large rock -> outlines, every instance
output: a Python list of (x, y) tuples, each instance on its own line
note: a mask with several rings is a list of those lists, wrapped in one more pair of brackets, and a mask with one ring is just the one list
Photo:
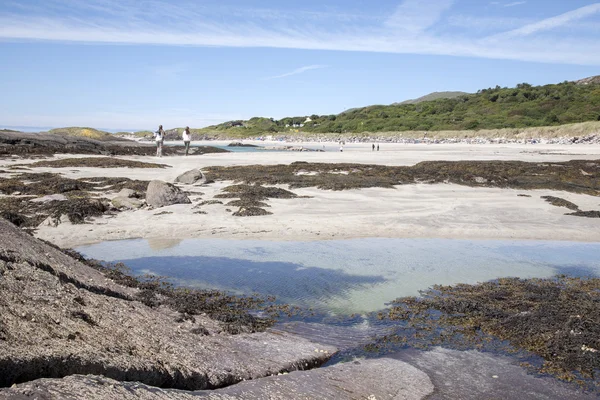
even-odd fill
[(112, 199), (111, 203), (115, 208), (120, 209), (136, 209), (141, 208), (145, 203), (141, 200), (136, 198), (132, 198), (119, 196)]
[(111, 200), (113, 206), (118, 209), (136, 209), (141, 207), (144, 205), (144, 201), (139, 198), (141, 197), (140, 193), (128, 188), (124, 188), (118, 193), (116, 197)]
[(178, 314), (166, 307), (152, 308), (132, 299), (138, 291), (117, 285), (100, 273), (27, 234), (0, 218), (0, 388), (43, 378), (60, 378), (74, 374), (95, 374), (122, 381), (135, 381), (158, 387), (194, 390), (218, 388), (242, 381), (298, 369), (306, 369), (322, 365), (336, 349), (331, 346), (322, 346), (288, 334), (262, 333), (231, 335), (222, 330), (219, 322), (200, 315), (191, 320), (177, 322)]
[(186, 184), (193, 184), (199, 181), (204, 180), (205, 180), (204, 176), (200, 170), (198, 169), (194, 169), (189, 171), (188, 171), (178, 176), (175, 180), (175, 182)]
[(161, 207), (176, 204), (190, 204), (191, 202), (187, 195), (174, 185), (158, 180), (154, 180), (149, 183), (146, 194), (146, 203), (153, 207)]
[(230, 400), (234, 399), (253, 400), (269, 399), (273, 400), (314, 399), (380, 399), (413, 400), (422, 399), (433, 393), (434, 387), (427, 375), (406, 363), (391, 359), (372, 359), (345, 363), (321, 369), (297, 372), (244, 382), (225, 388), (212, 391), (187, 392), (165, 389), (160, 389), (137, 383), (117, 381), (97, 376), (70, 376), (62, 380), (52, 379), (43, 379), (0, 391), (0, 398), (4, 396), (17, 398), (26, 395), (30, 398), (51, 399), (113, 399), (134, 400), (138, 399), (207, 400)]

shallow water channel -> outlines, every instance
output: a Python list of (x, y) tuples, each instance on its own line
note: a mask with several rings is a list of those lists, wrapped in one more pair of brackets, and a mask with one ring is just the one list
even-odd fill
[(361, 239), (306, 242), (192, 239), (180, 240), (142, 239), (107, 242), (76, 248), (87, 257), (112, 262), (121, 261), (128, 265), (136, 275), (147, 273), (171, 277), (174, 284), (186, 286), (224, 290), (240, 294), (256, 293), (276, 296), (280, 302), (308, 307), (332, 315), (365, 313), (382, 309), (389, 301), (402, 296), (415, 295), (435, 284), (476, 283), (503, 277), (544, 278), (558, 274), (600, 276), (600, 243), (555, 242), (543, 241), (486, 241), (431, 239), (372, 239)]

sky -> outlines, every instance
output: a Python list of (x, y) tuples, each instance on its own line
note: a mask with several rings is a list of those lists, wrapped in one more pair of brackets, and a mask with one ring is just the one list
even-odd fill
[(257, 116), (277, 118), (318, 114), (337, 114), (349, 108), (408, 100), (436, 91), (473, 91), (498, 85), (511, 87), (523, 82), (540, 85), (600, 75), (600, 2), (591, 0), (243, 0), (4, 0), (0, 1), (0, 127), (48, 127), (85, 126), (113, 130), (133, 130), (189, 126), (198, 128), (226, 121)]

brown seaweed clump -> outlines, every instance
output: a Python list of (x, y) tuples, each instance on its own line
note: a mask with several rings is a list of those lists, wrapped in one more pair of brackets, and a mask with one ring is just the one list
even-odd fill
[[(143, 197), (149, 182), (133, 180), (126, 178), (107, 178), (103, 177), (80, 179), (65, 178), (58, 174), (46, 173), (23, 173), (11, 178), (0, 178), (0, 193), (10, 196), (0, 198), (0, 215), (22, 228), (35, 228), (47, 218), (52, 217), (57, 224), (62, 215), (66, 215), (71, 223), (78, 224), (84, 223), (88, 218), (100, 216), (113, 211), (108, 199), (95, 197), (98, 196), (98, 191), (112, 191), (117, 192), (124, 188), (133, 189)], [(65, 195), (66, 200), (53, 200), (45, 202), (38, 202), (30, 201), (36, 198), (55, 194)]]
[(234, 200), (227, 203), (226, 204), (227, 206), (248, 207), (271, 207), (271, 206), (264, 202), (249, 198), (244, 198), (246, 199)]
[(581, 217), (594, 218), (600, 218), (600, 211), (594, 211), (596, 210), (588, 211), (582, 211), (578, 210), (578, 211), (571, 213), (565, 214), (568, 215)]
[[(422, 338), (427, 338), (430, 344), (466, 343), (480, 349), (493, 338), (508, 342), (516, 351), (523, 350), (536, 354), (544, 360), (538, 371), (552, 374), (567, 381), (591, 380), (596, 389), (600, 389), (599, 375), (600, 371), (600, 278), (581, 278), (562, 275), (552, 279), (531, 279), (505, 278), (475, 285), (435, 286), (422, 294), (420, 298), (412, 297), (396, 299), (388, 311), (379, 315), (381, 319), (404, 321)], [(396, 338), (391, 340), (408, 342), (406, 338)]]
[(149, 163), (145, 162), (122, 159), (111, 157), (84, 157), (82, 158), (69, 158), (54, 160), (47, 160), (35, 162), (31, 164), (24, 164), (29, 167), (41, 167), (64, 168), (91, 167), (96, 168), (166, 168), (170, 166), (163, 164)]
[(261, 207), (271, 207), (262, 201), (270, 198), (289, 199), (299, 197), (291, 191), (274, 187), (267, 187), (256, 184), (254, 185), (238, 184), (223, 188), (224, 193), (213, 196), (216, 198), (239, 198), (239, 200), (232, 201), (226, 204), (228, 205), (241, 207), (231, 215), (244, 217), (251, 216), (259, 216), (269, 215), (273, 214)]
[(240, 209), (232, 214), (234, 216), (241, 216), (245, 217), (250, 216), (258, 216), (271, 215), (272, 213), (263, 209), (264, 208), (256, 207), (240, 207)]
[(292, 188), (313, 187), (329, 190), (343, 190), (376, 187), (390, 188), (396, 185), (420, 183), (452, 183), (476, 187), (494, 187), (520, 189), (520, 190), (545, 189), (587, 194), (595, 196), (600, 196), (600, 161), (574, 160), (568, 162), (546, 163), (511, 161), (428, 161), (419, 163), (413, 166), (392, 166), (345, 163), (318, 163), (296, 162), (286, 165), (266, 165), (211, 167), (205, 169), (210, 178), (216, 180), (231, 181), (249, 184), (270, 185), (285, 184)]
[(253, 185), (239, 184), (237, 185), (228, 186), (222, 189), (225, 193), (214, 196), (216, 198), (248, 198), (259, 201), (260, 200), (265, 200), (271, 198), (288, 199), (298, 197), (294, 193), (284, 189), (273, 187), (265, 187), (257, 184)]
[(578, 211), (579, 207), (575, 204), (564, 199), (552, 196), (541, 196), (541, 198), (545, 200), (551, 204), (558, 207), (565, 207), (571, 210)]

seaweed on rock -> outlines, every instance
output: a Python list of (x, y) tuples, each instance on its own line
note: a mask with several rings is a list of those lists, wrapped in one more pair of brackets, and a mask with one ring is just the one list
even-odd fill
[(596, 388), (600, 390), (600, 382), (597, 378), (600, 370), (600, 278), (580, 278), (561, 275), (551, 279), (533, 279), (503, 278), (493, 281), (474, 285), (462, 284), (451, 286), (436, 286), (422, 293), (422, 298), (408, 297), (395, 300), (388, 311), (379, 314), (380, 319), (405, 322), (415, 335), (411, 337), (402, 334), (392, 335), (382, 340), (400, 343), (413, 343), (437, 345), (471, 346), (477, 348), (486, 348), (496, 338), (509, 343), (515, 351), (524, 350), (540, 356), (544, 361), (538, 370), (569, 381), (583, 378), (591, 379)]

